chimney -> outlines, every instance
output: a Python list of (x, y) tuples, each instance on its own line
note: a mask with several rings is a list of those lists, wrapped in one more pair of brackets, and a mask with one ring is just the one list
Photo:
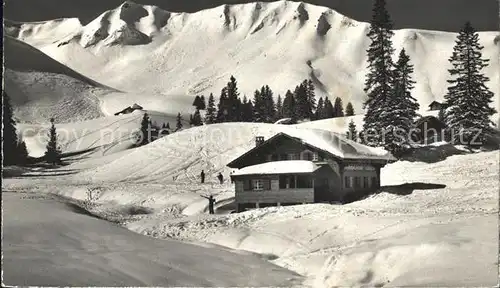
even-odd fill
[(264, 137), (262, 136), (257, 136), (255, 139), (255, 145), (256, 147), (261, 145), (264, 141)]

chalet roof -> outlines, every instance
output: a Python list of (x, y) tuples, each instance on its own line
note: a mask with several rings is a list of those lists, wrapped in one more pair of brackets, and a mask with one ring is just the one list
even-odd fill
[(370, 147), (345, 138), (339, 134), (325, 130), (299, 128), (288, 126), (283, 126), (282, 132), (278, 133), (257, 147), (255, 147), (228, 164), (229, 168), (235, 162), (241, 158), (248, 155), (264, 146), (268, 143), (279, 137), (288, 137), (307, 145), (311, 146), (324, 151), (338, 158), (345, 159), (365, 159), (385, 161), (396, 161), (397, 159), (389, 152), (381, 148)]
[(442, 103), (437, 101), (433, 101), (428, 105), (429, 107), (435, 104), (442, 105), (444, 104)]
[(291, 160), (287, 161), (277, 161), (264, 163), (251, 166), (245, 167), (239, 170), (232, 174), (233, 176), (252, 175), (282, 174), (292, 174), (307, 173), (311, 173), (315, 171), (321, 167), (318, 166), (311, 161), (299, 160)]

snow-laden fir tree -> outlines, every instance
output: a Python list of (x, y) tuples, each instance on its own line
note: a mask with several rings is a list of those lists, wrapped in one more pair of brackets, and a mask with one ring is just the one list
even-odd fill
[(212, 124), (217, 122), (217, 110), (215, 106), (215, 100), (213, 95), (212, 92), (209, 96), (206, 114), (205, 119), (205, 123), (208, 124)]
[(317, 108), (317, 105), (315, 93), (315, 87), (312, 80), (310, 79), (305, 83), (304, 83), (307, 88), (307, 94), (309, 105), (309, 118), (311, 118), (311, 120), (314, 120), (314, 112)]
[(370, 38), (371, 42), (367, 51), (368, 60), (368, 72), (366, 76), (365, 86), (364, 90), (367, 94), (368, 98), (364, 104), (366, 111), (364, 116), (363, 133), (367, 138), (366, 144), (373, 146), (379, 146), (382, 142), (382, 133), (387, 127), (390, 121), (386, 118), (386, 113), (390, 108), (387, 104), (391, 94), (393, 79), (392, 70), (393, 66), (392, 57), (394, 50), (391, 39), (394, 33), (392, 30), (392, 24), (388, 13), (386, 9), (386, 0), (375, 0), (373, 10), (373, 14), (367, 36)]
[(27, 150), (24, 141), (18, 138), (13, 112), (9, 96), (3, 90), (3, 118), (2, 135), (3, 165), (20, 165), (25, 164), (28, 156)]
[(348, 131), (346, 133), (346, 138), (351, 139), (349, 140), (357, 141), (358, 132), (357, 131), (356, 126), (353, 120), (351, 120), (348, 125)]
[(201, 126), (203, 122), (202, 119), (200, 112), (200, 110), (196, 109), (196, 110), (192, 116), (191, 123), (192, 121), (192, 126)]
[(179, 112), (176, 118), (176, 130), (175, 130), (176, 132), (181, 130), (183, 128), (183, 124), (182, 123), (183, 119), (181, 113)]
[(483, 59), (481, 51), (484, 47), (479, 44), (479, 35), (468, 21), (457, 37), (456, 43), (453, 49), (453, 53), (449, 60), (453, 67), (448, 70), (452, 79), (448, 80), (449, 85), (447, 93), (444, 97), (446, 101), (446, 109), (444, 115), (448, 135), (455, 144), (466, 144), (472, 146), (479, 146), (484, 142), (485, 138), (491, 131), (491, 122), (490, 117), (496, 112), (494, 108), (490, 107), (492, 101), (493, 93), (489, 90), (485, 84), (490, 79), (481, 72), (488, 65), (489, 59)]
[(222, 88), (220, 96), (218, 105), (217, 110), (216, 122), (219, 123), (223, 123), (227, 121), (228, 109), (228, 108), (227, 87), (223, 87), (225, 88)]
[(346, 104), (345, 115), (346, 116), (354, 116), (354, 110), (353, 106), (351, 102), (348, 102), (347, 106)]
[(278, 95), (278, 96), (276, 104), (276, 112), (275, 121), (276, 121), (283, 118), (283, 104), (282, 100), (281, 95)]
[(344, 117), (343, 105), (342, 100), (340, 97), (337, 97), (335, 100), (333, 110), (334, 110), (333, 115), (334, 113), (334, 117)]
[(273, 123), (275, 118), (276, 113), (276, 109), (272, 91), (268, 85), (266, 85), (261, 88), (260, 94), (262, 103), (262, 108), (263, 112), (262, 117), (262, 122), (267, 123)]
[(57, 139), (57, 133), (56, 128), (54, 122), (54, 118), (49, 119), (51, 123), (51, 127), (48, 134), (49, 138), (48, 142), (46, 146), (45, 158), (46, 162), (53, 164), (53, 165), (62, 163), (61, 162), (61, 155), (62, 153), (60, 147), (58, 146)]
[(248, 100), (246, 96), (247, 95), (244, 95), (242, 103), (242, 109), (241, 114), (242, 112), (242, 121), (245, 122), (253, 122), (253, 107), (251, 101)]
[(334, 109), (333, 105), (327, 96), (326, 98), (325, 96), (324, 105), (322, 110), (322, 114), (321, 119), (326, 119), (333, 118), (334, 114)]
[(390, 100), (387, 105), (391, 108), (386, 110), (386, 118), (388, 122), (383, 139), (385, 149), (395, 154), (398, 154), (406, 149), (410, 148), (410, 132), (414, 125), (414, 121), (418, 114), (419, 105), (416, 99), (411, 96), (411, 91), (414, 87), (415, 82), (412, 77), (413, 71), (413, 66), (410, 62), (410, 58), (406, 53), (405, 49), (401, 49), (398, 60), (394, 67), (393, 74), (393, 89)]
[(295, 104), (295, 108), (297, 119), (298, 120), (310, 119), (311, 113), (310, 104), (309, 99), (307, 93), (307, 88), (306, 83), (303, 82), (295, 88), (294, 93)]
[(283, 101), (283, 114), (284, 118), (291, 118), (293, 122), (297, 121), (296, 110), (296, 103), (294, 95), (290, 90), (287, 90), (285, 97)]
[(227, 106), (226, 104), (227, 112), (226, 122), (236, 122), (240, 120), (239, 117), (240, 111), (239, 113), (240, 105), (239, 94), (237, 86), (237, 82), (234, 76), (230, 76), (230, 80), (227, 84)]
[(204, 95), (201, 95), (200, 98), (200, 105), (199, 110), (205, 110), (206, 108), (206, 101)]
[(315, 113), (315, 119), (319, 120), (323, 119), (322, 116), (323, 116), (323, 112), (322, 112), (324, 108), (324, 102), (322, 97), (320, 97), (319, 101), (318, 99), (317, 107)]
[(254, 105), (253, 110), (253, 118), (254, 122), (260, 123), (264, 122), (265, 116), (265, 102), (262, 95), (261, 91), (257, 90), (255, 90), (253, 100)]

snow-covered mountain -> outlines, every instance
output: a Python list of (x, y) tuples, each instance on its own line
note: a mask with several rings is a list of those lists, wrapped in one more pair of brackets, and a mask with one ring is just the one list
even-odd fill
[[(237, 78), (241, 94), (251, 97), (254, 90), (265, 84), (270, 85), (276, 95), (285, 93), (287, 89), (292, 89), (305, 78), (312, 78), (317, 88), (317, 96), (341, 97), (345, 103), (353, 102), (355, 110), (360, 112), (365, 96), (363, 86), (366, 69), (366, 49), (370, 41), (365, 35), (369, 25), (349, 18), (329, 8), (309, 4), (286, 1), (225, 5), (192, 13), (170, 13), (155, 6), (141, 5), (128, 1), (114, 9), (106, 11), (85, 26), (77, 19), (62, 19), (32, 23), (6, 23), (5, 31), (10, 35), (28, 43), (76, 71), (105, 85), (136, 95), (131, 97), (132, 102), (185, 102), (175, 107), (182, 112), (191, 111), (191, 97), (183, 101), (182, 96), (213, 93), (217, 96), (232, 74)], [(448, 61), (456, 37), (455, 33), (409, 29), (395, 30), (394, 44), (397, 53), (402, 48), (406, 49), (415, 67), (416, 88), (412, 91), (424, 110), (431, 101), (443, 99), (447, 84), (449, 65)], [(487, 85), (495, 94), (494, 105), (498, 107), (499, 49), (498, 32), (480, 32), (481, 42), (484, 46), (483, 55), (491, 61), (484, 73), (492, 79)], [(169, 105), (157, 103), (158, 111), (176, 113), (172, 111), (162, 111)]]

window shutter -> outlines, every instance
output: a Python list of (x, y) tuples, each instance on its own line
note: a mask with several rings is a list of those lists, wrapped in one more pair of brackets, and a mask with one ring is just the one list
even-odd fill
[(263, 182), (264, 190), (270, 190), (271, 186), (271, 182), (270, 179), (264, 179)]

